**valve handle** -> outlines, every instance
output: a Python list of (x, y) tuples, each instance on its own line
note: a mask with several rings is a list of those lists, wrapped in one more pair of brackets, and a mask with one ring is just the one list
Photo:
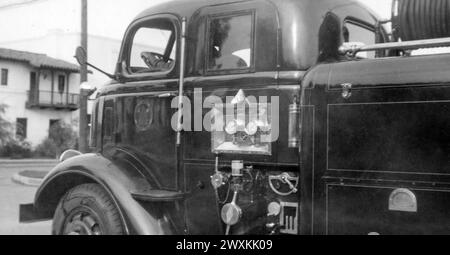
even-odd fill
[[(279, 195), (283, 196), (287, 196), (298, 192), (298, 188), (299, 178), (297, 177), (293, 177), (288, 173), (283, 173), (283, 174), (275, 176), (269, 176), (269, 185), (273, 191), (274, 192)], [(273, 180), (277, 180), (282, 182), (283, 183), (288, 185), (291, 190), (292, 191), (286, 192), (281, 192), (277, 189), (274, 187), (272, 182)], [(296, 181), (296, 185), (293, 185), (292, 181)]]
[(292, 184), (293, 183), (289, 180), (290, 179), (283, 176), (282, 178), (284, 182), (288, 184), (290, 188), (293, 192), (293, 193), (297, 193), (298, 189)]

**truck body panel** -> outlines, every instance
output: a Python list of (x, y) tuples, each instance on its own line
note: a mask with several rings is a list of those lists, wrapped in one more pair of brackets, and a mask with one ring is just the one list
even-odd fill
[[(311, 183), (308, 201), (315, 201), (314, 205), (307, 214), (311, 215), (314, 209), (314, 222), (308, 231), (319, 234), (367, 234), (371, 233), (392, 234), (439, 234), (449, 230), (432, 219), (447, 219), (444, 200), (448, 198), (448, 173), (450, 165), (450, 138), (448, 117), (450, 112), (450, 79), (447, 64), (450, 60), (450, 55), (440, 55), (353, 61), (318, 66), (307, 75), (304, 82), (305, 106), (308, 110), (304, 120), (305, 135), (304, 159), (308, 168), (305, 184)], [(414, 212), (400, 212), (389, 209), (390, 195), (399, 188), (409, 189), (416, 195), (418, 210)], [(343, 97), (343, 84), (351, 84), (351, 97), (347, 99)]]

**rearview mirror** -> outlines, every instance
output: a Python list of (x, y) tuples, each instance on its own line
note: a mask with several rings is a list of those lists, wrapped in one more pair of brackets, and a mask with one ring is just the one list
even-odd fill
[(83, 47), (79, 46), (81, 47), (77, 47), (76, 51), (75, 56), (76, 59), (80, 66), (81, 65), (85, 65), (87, 62), (87, 55), (86, 51)]
[(100, 72), (110, 78), (114, 80), (117, 80), (117, 76), (116, 78), (115, 75), (110, 74), (95, 66), (91, 64), (87, 61), (87, 53), (85, 49), (82, 47), (80, 46), (76, 48), (75, 56), (74, 56), (77, 61), (79, 64), (80, 65), (86, 65)]

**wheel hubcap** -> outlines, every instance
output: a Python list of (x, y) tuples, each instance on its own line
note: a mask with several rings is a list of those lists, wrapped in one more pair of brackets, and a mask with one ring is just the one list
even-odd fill
[(102, 233), (101, 229), (96, 216), (90, 213), (86, 212), (77, 212), (72, 214), (72, 216), (67, 218), (67, 222), (66, 222), (64, 230), (64, 234), (69, 235), (101, 235)]

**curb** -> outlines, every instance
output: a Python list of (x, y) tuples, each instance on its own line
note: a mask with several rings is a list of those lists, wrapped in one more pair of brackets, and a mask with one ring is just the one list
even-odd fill
[(44, 179), (38, 178), (33, 178), (24, 176), (19, 173), (18, 173), (14, 175), (13, 174), (12, 180), (17, 183), (20, 184), (28, 186), (37, 187), (38, 187), (42, 184), (43, 180)]
[(26, 164), (39, 163), (54, 163), (60, 161), (57, 159), (16, 159), (18, 160), (10, 159), (0, 159), (0, 163), (7, 163), (5, 164), (12, 163)]
[(33, 159), (19, 160), (1, 159), (0, 160), (0, 164), (9, 164), (7, 165), (18, 164), (22, 165), (29, 164), (56, 164), (60, 161), (59, 160), (45, 159)]
[(59, 162), (60, 161), (54, 160), (0, 160), (0, 171), (2, 167), (15, 167), (13, 168), (22, 167), (27, 168), (32, 167), (36, 165), (40, 165), (38, 166), (42, 167), (50, 168), (48, 169), (50, 170), (56, 166)]

